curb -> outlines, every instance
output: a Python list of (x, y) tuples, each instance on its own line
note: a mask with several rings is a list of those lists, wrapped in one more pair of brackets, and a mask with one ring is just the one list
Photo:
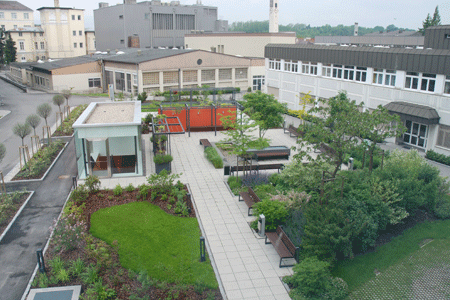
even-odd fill
[(191, 191), (189, 183), (186, 184), (186, 185), (190, 194), (191, 194), (191, 201), (193, 205), (197, 218), (200, 229), (203, 237), (205, 237), (205, 245), (208, 252), (210, 258), (211, 264), (216, 275), (216, 277), (219, 287), (219, 289), (221, 293), (224, 300), (227, 300), (226, 293), (221, 280), (220, 274), (216, 265), (214, 259), (209, 243), (204, 230), (200, 216), (198, 212), (194, 197)]
[[(31, 288), (31, 285), (35, 277), (38, 270), (39, 266), (37, 263), (35, 269), (33, 272), (28, 283), (28, 284), (22, 297), (21, 300), (26, 300), (26, 298)], [(69, 200), (73, 190), (73, 188), (68, 195), (65, 202), (57, 219), (57, 223), (58, 223), (61, 217), (65, 207), (67, 204), (68, 200)], [(48, 238), (47, 242), (43, 250), (43, 254), (45, 254), (48, 248), (50, 241), (53, 236), (54, 232), (54, 230), (53, 230)]]
[(27, 199), (22, 205), (20, 208), (16, 213), (14, 217), (8, 225), (3, 232), (0, 237), (0, 243), (4, 237), (7, 233), (12, 225), (16, 220), (19, 216), (22, 211), (25, 207), (33, 195), (34, 193), (34, 191), (30, 191), (32, 192), (26, 192), (30, 194)]
[[(36, 182), (43, 181), (52, 168), (64, 151), (69, 143), (70, 142), (66, 142), (64, 146), (61, 150), (57, 157), (55, 158), (53, 162), (49, 167), (44, 175), (39, 179), (18, 180), (9, 180), (5, 182), (18, 183)], [(18, 172), (13, 176), (17, 175)], [(15, 169), (11, 170), (14, 171), (14, 170)], [(8, 172), (8, 174), (7, 177), (9, 174)]]

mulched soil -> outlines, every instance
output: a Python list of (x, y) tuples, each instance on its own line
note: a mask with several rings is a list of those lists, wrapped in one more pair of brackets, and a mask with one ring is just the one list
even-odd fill
[(16, 203), (15, 202), (12, 208), (7, 210), (3, 212), (3, 214), (8, 216), (0, 225), (0, 236), (12, 220), (17, 212), (26, 200), (30, 194), (31, 193), (25, 192), (27, 193), (23, 193)]
[(73, 130), (73, 128), (69, 134), (65, 133), (60, 130), (56, 130), (52, 135), (52, 137), (57, 137), (72, 136), (74, 132)]
[[(115, 290), (117, 299), (128, 299), (133, 294), (137, 295), (141, 297), (147, 296), (151, 299), (208, 299), (208, 293), (212, 293), (215, 295), (214, 299), (219, 300), (223, 299), (219, 289), (213, 290), (206, 290), (201, 293), (196, 292), (193, 286), (189, 286), (185, 289), (177, 289), (176, 284), (167, 284), (165, 288), (160, 288), (153, 286), (143, 289), (141, 283), (124, 268), (120, 264), (117, 247), (104, 244), (111, 254), (111, 258), (105, 267), (101, 269), (99, 276), (103, 279), (103, 284)], [(115, 196), (112, 190), (102, 190), (90, 194), (88, 198), (84, 203), (85, 207), (83, 210), (81, 219), (87, 220), (87, 224), (86, 228), (88, 231), (90, 215), (100, 209), (133, 202), (138, 201), (148, 201), (153, 204), (158, 206), (169, 214), (175, 215), (174, 208), (168, 209), (167, 206), (168, 202), (163, 200), (159, 197), (150, 202), (150, 190), (147, 199), (141, 199), (137, 200), (138, 194), (138, 188), (130, 192), (124, 190), (121, 196)], [(51, 243), (48, 250), (45, 255), (45, 260), (48, 261), (53, 257), (58, 256), (64, 261), (73, 260), (80, 258), (84, 260), (88, 266), (91, 262), (94, 266), (99, 261), (91, 257), (92, 255), (86, 248), (86, 240), (80, 239), (76, 249), (69, 251), (60, 251), (56, 252), (55, 245)], [(78, 279), (71, 278), (70, 281), (63, 284), (68, 286), (73, 285), (82, 285), (82, 292), (86, 290), (87, 286)], [(189, 217), (196, 217), (195, 212), (189, 200), (187, 199), (188, 207), (192, 208)], [(94, 241), (102, 243), (102, 241), (94, 237)], [(51, 273), (51, 268), (47, 268)], [(62, 286), (60, 284), (52, 286)]]
[[(40, 179), (42, 178), (49, 168), (53, 163), (55, 159), (59, 154), (61, 152), (65, 145), (65, 143), (62, 143), (59, 150), (54, 153), (51, 158), (50, 161), (49, 165), (37, 175), (35, 176), (19, 176), (20, 172), (14, 176), (11, 180), (12, 181), (21, 180)], [(46, 145), (42, 146), (45, 147), (46, 147)]]

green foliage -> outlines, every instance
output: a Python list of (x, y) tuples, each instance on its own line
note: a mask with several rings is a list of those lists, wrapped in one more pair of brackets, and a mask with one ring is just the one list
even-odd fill
[(4, 193), (0, 193), (0, 226), (5, 224), (11, 214), (15, 212), (15, 210), (19, 208), (19, 202), (23, 194), (22, 192), (17, 191), (15, 192), (10, 194)]
[(92, 265), (89, 265), (81, 275), (81, 278), (84, 284), (92, 284), (98, 281), (99, 276), (97, 267), (91, 264)]
[(52, 110), (51, 106), (47, 103), (43, 103), (37, 107), (36, 113), (42, 118), (44, 118), (46, 125), (47, 126), (48, 126), (47, 119), (49, 117)]
[(5, 63), (10, 64), (8, 63), (14, 62), (16, 61), (16, 57), (17, 49), (15, 46), (15, 41), (11, 38), (11, 34), (8, 34), (8, 39), (7, 37), (6, 42), (4, 48), (4, 57)]
[(432, 18), (428, 12), (426, 19), (422, 22), (422, 28), (418, 28), (420, 29), (418, 31), (424, 35), (425, 33), (425, 31), (428, 27), (441, 25), (441, 18), (439, 12), (438, 6), (436, 6), (433, 16)]
[(244, 112), (248, 114), (250, 118), (257, 122), (259, 126), (259, 136), (260, 138), (264, 137), (265, 132), (270, 128), (282, 127), (283, 121), (283, 115), (287, 110), (286, 105), (281, 103), (277, 101), (273, 95), (264, 94), (260, 91), (257, 91), (253, 93), (248, 93), (244, 95), (244, 101), (241, 103), (244, 107)]
[(0, 162), (2, 161), (6, 154), (6, 148), (4, 144), (2, 143), (0, 143)]
[(70, 269), (69, 267), (70, 272), (74, 277), (78, 277), (79, 276), (84, 272), (85, 268), (85, 264), (83, 260), (79, 258), (76, 260), (74, 260), (70, 262)]
[(322, 299), (327, 299), (334, 300), (343, 299), (347, 296), (348, 292), (347, 284), (341, 279), (331, 277), (330, 266), (328, 262), (321, 261), (314, 257), (305, 258), (305, 259), (293, 267), (294, 274), (292, 276), (284, 277), (283, 280), (294, 288), (290, 292), (291, 297), (301, 299)]
[(68, 271), (65, 269), (60, 269), (58, 273), (57, 272), (56, 277), (58, 280), (59, 281), (63, 283), (67, 282), (71, 279), (70, 278)]
[[(41, 121), (39, 116), (35, 114), (32, 114), (28, 116), (27, 115), (26, 122), (34, 131), (34, 135), (36, 136), (36, 129), (40, 122)], [(0, 160), (1, 162), (1, 158)]]
[(237, 195), (238, 195), (241, 189), (242, 185), (242, 180), (240, 177), (234, 176), (230, 176), (229, 178), (228, 176), (227, 182), (230, 188), (236, 196)]
[(323, 171), (327, 171), (331, 170), (330, 165), (326, 164), (313, 164), (311, 163), (306, 165), (299, 161), (294, 161), (286, 166), (279, 175), (272, 176), (270, 180), (279, 190), (286, 191), (293, 189), (297, 189), (301, 191), (305, 191), (308, 193), (317, 192), (318, 194), (322, 176)]
[(6, 36), (5, 31), (3, 28), (0, 28), (0, 63), (2, 66), (5, 62), (4, 57), (5, 44), (5, 40)]
[(157, 195), (161, 195), (165, 194), (170, 195), (174, 192), (174, 181), (181, 175), (175, 174), (170, 174), (165, 170), (164, 170), (158, 174), (153, 174), (149, 177), (147, 179), (148, 184), (152, 187), (152, 192), (156, 194)]
[(161, 164), (168, 163), (172, 161), (173, 161), (173, 157), (169, 154), (156, 154), (158, 155), (154, 155), (153, 160), (155, 164)]
[(207, 158), (214, 166), (217, 169), (223, 168), (223, 161), (222, 159), (215, 148), (213, 147), (208, 147), (205, 149), (205, 153)]
[(86, 178), (85, 183), (85, 184), (89, 192), (98, 192), (100, 188), (101, 182), (97, 176), (93, 175), (90, 175)]
[(56, 142), (41, 148), (36, 152), (27, 164), (27, 168), (24, 166), (16, 176), (17, 177), (33, 178), (38, 176), (48, 169), (52, 163), (58, 152), (60, 152), (64, 145), (60, 140)]
[(129, 192), (133, 192), (135, 188), (134, 187), (131, 182), (125, 189), (125, 191)]
[(147, 94), (145, 91), (137, 95), (137, 99), (142, 102), (146, 100), (148, 95)]
[(248, 147), (252, 149), (262, 149), (270, 146), (269, 141), (267, 139), (263, 138), (259, 138), (255, 140), (248, 143)]
[(70, 195), (70, 200), (75, 203), (80, 203), (85, 202), (88, 196), (89, 196), (89, 192), (87, 189), (86, 185), (82, 184), (80, 185), (78, 185), (77, 188), (73, 190), (71, 196)]
[(65, 98), (62, 94), (55, 94), (57, 95), (53, 96), (52, 100), (54, 104), (55, 105), (59, 107), (59, 111), (61, 112), (61, 105), (64, 104)]
[[(139, 186), (139, 191), (138, 195), (143, 198), (142, 199), (142, 200), (146, 200), (148, 195), (148, 193), (151, 189), (151, 186), (144, 184), (143, 184)], [(151, 194), (156, 196), (156, 193)]]
[[(213, 269), (209, 262), (203, 264), (199, 260), (200, 247), (199, 243), (200, 233), (197, 218), (182, 218), (170, 215), (166, 213), (158, 207), (147, 202), (135, 202), (127, 204), (101, 209), (91, 215), (91, 234), (111, 244), (116, 240), (118, 241), (120, 262), (123, 267), (138, 272), (144, 269), (155, 280), (168, 283), (187, 284), (193, 284), (198, 281), (202, 282), (209, 288), (218, 288)], [(134, 232), (139, 232), (139, 234), (129, 234)]]
[(38, 272), (40, 273), (37, 273), (32, 283), (32, 287), (39, 288), (47, 288), (49, 283), (49, 279), (47, 275), (47, 274)]
[(56, 275), (57, 274), (61, 271), (60, 270), (64, 269), (64, 261), (58, 256), (57, 256), (52, 259), (48, 261), (48, 263), (51, 268), (51, 270), (52, 274)]
[(277, 226), (283, 224), (287, 215), (287, 211), (285, 203), (280, 202), (278, 201), (264, 200), (257, 203), (253, 206), (254, 214), (259, 216), (260, 214), (264, 214), (266, 221), (266, 230), (271, 231), (276, 230)]
[(183, 199), (179, 199), (176, 203), (174, 211), (177, 214), (181, 214), (183, 216), (189, 216), (188, 207), (186, 203)]
[(119, 185), (121, 184), (117, 184), (113, 190), (113, 192), (115, 196), (119, 196), (122, 195), (123, 191), (123, 188)]
[(428, 150), (425, 157), (428, 159), (441, 163), (446, 165), (450, 165), (450, 156), (447, 156), (443, 154), (440, 154), (432, 150)]
[(434, 208), (434, 212), (436, 216), (442, 219), (446, 219), (450, 218), (450, 196), (448, 195), (444, 195), (444, 196), (438, 199)]
[(24, 146), (24, 138), (31, 133), (31, 126), (27, 123), (20, 124), (22, 123), (16, 123), (12, 129), (13, 133), (22, 139), (22, 146)]
[(87, 104), (83, 104), (85, 105), (80, 105), (75, 108), (70, 112), (69, 116), (64, 119), (62, 124), (58, 127), (53, 136), (68, 136), (72, 135), (74, 131), (72, 126), (73, 124), (79, 117), (84, 111), (87, 107)]

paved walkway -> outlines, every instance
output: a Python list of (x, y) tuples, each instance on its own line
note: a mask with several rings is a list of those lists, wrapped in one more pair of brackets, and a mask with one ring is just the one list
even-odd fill
[[(211, 250), (210, 256), (218, 270), (218, 279), (222, 282), (227, 299), (291, 299), (279, 278), (292, 274), (292, 268), (278, 268), (280, 258), (272, 245), (265, 245), (264, 239), (259, 237), (252, 232), (248, 223), (256, 218), (247, 216), (247, 205), (243, 202), (238, 202), (238, 198), (232, 194), (227, 187), (223, 173), (223, 169), (215, 169), (205, 157), (203, 151), (203, 147), (199, 145), (199, 138), (207, 138), (211, 142), (217, 142), (224, 138), (224, 134), (218, 133), (216, 137), (213, 132), (203, 132), (199, 133), (192, 133), (190, 138), (187, 134), (172, 136), (172, 154), (174, 158), (172, 165), (173, 173), (182, 173), (180, 180), (189, 184), (199, 213), (198, 218), (203, 228)], [(271, 145), (282, 145), (291, 146), (295, 145), (295, 138), (290, 138), (288, 134), (284, 134), (282, 129), (268, 130), (267, 136), (271, 141)], [(145, 177), (126, 178), (102, 180), (102, 187), (113, 187), (119, 183), (124, 186), (131, 182), (136, 185), (145, 181)], [(146, 152), (147, 176), (153, 172), (153, 164), (148, 137), (144, 136), (146, 143)]]
[(60, 213), (70, 190), (72, 185), (72, 176), (77, 174), (75, 159), (75, 152), (73, 140), (67, 147), (48, 174), (44, 181), (38, 182), (22, 183), (12, 182), (7, 184), (7, 191), (19, 190), (24, 188), (35, 191), (35, 193), (30, 200), (20, 215), (0, 243), (0, 299), (3, 300), (21, 299), (37, 263), (36, 254), (36, 250), (45, 246), (50, 233), (49, 228)]

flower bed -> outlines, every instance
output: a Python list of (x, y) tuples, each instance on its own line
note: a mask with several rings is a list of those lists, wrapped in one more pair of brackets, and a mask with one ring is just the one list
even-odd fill
[[(33, 287), (44, 287), (82, 285), (83, 299), (222, 299), (209, 261), (199, 263), (198, 240), (200, 234), (194, 212), (187, 197), (187, 190), (182, 183), (172, 183), (178, 176), (165, 174), (148, 177), (148, 183), (135, 188), (131, 185), (125, 187), (117, 186), (112, 190), (99, 190), (99, 180), (93, 177), (87, 178), (86, 185), (81, 185), (73, 191), (60, 220), (54, 227), (54, 233), (45, 256), (47, 271), (45, 275), (39, 273), (33, 280)], [(165, 243), (158, 242), (165, 239), (177, 247), (165, 248)], [(147, 255), (152, 255), (158, 263), (154, 263)], [(186, 259), (186, 255), (194, 255), (195, 259)], [(182, 269), (182, 274), (173, 270), (177, 267)], [(193, 246), (194, 252), (185, 251)], [(118, 229), (111, 230), (114, 226), (120, 224)], [(182, 263), (176, 263), (177, 259), (183, 259)], [(137, 246), (129, 247), (136, 244), (144, 247)], [(111, 215), (114, 220), (112, 226)]]
[(74, 133), (72, 126), (73, 124), (84, 111), (87, 107), (89, 105), (85, 104), (84, 105), (80, 105), (71, 111), (68, 117), (64, 119), (63, 123), (57, 129), (52, 135), (53, 136), (70, 136)]
[(26, 200), (30, 193), (26, 192), (17, 192), (10, 194), (0, 194), (0, 236), (14, 217), (17, 212)]
[(48, 145), (44, 145), (30, 160), (13, 178), (12, 180), (18, 180), (39, 179), (46, 173), (48, 169), (52, 164), (55, 159), (63, 148), (65, 144), (59, 140)]

